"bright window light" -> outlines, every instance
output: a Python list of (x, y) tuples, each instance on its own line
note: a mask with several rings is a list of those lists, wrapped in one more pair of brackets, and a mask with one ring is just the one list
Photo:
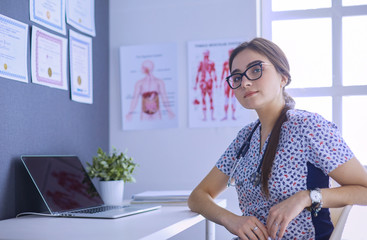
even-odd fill
[(272, 11), (279, 11), (300, 10), (312, 9), (323, 8), (330, 8), (331, 6), (331, 0), (306, 0), (308, 1), (302, 0), (272, 0)]
[(297, 102), (295, 108), (298, 109), (305, 110), (311, 112), (315, 112), (319, 114), (329, 121), (332, 121), (332, 98), (330, 97), (297, 97), (293, 99)]
[(343, 6), (354, 6), (363, 5), (367, 5), (367, 0), (343, 0), (342, 2)]
[(342, 22), (343, 26), (342, 31), (343, 29), (343, 85), (347, 86), (356, 85), (367, 85), (367, 63), (365, 60), (367, 53), (367, 31), (364, 30), (367, 29), (367, 16), (353, 16), (351, 17), (344, 17)]
[(367, 106), (367, 96), (344, 96), (343, 99), (343, 106), (342, 104), (343, 112), (343, 136), (346, 141), (354, 153), (357, 158), (362, 164), (367, 165), (367, 154), (366, 150), (367, 144), (366, 140), (367, 130), (366, 126), (367, 112), (363, 106)]
[(288, 58), (290, 66), (292, 81), (289, 87), (294, 88), (319, 87), (328, 87), (332, 85), (332, 55), (331, 32), (332, 30), (330, 18), (315, 18), (313, 19), (282, 20), (280, 21), (272, 21), (272, 40), (284, 51)]

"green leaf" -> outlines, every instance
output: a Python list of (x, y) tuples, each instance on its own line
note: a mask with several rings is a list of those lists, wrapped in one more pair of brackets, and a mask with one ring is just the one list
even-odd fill
[(92, 165), (87, 161), (87, 172), (91, 178), (98, 178), (103, 181), (116, 180), (124, 180), (124, 182), (135, 182), (135, 178), (132, 175), (135, 169), (138, 165), (134, 162), (132, 158), (127, 156), (126, 153), (121, 152), (119, 153), (113, 146), (113, 150), (110, 155), (106, 153), (99, 147), (97, 151), (97, 155), (92, 158)]

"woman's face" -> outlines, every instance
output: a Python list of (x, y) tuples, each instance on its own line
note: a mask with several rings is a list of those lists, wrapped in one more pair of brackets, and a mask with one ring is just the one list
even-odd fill
[(234, 90), (234, 93), (237, 99), (244, 108), (257, 110), (266, 109), (270, 107), (279, 105), (284, 103), (283, 92), (283, 88), (287, 82), (287, 78), (276, 71), (274, 67), (268, 59), (268, 58), (250, 49), (245, 49), (238, 54), (233, 60), (232, 65), (231, 74), (236, 73), (243, 73), (247, 68), (255, 63), (264, 62), (262, 65), (263, 72), (261, 77), (254, 81), (248, 80), (245, 75), (242, 79), (242, 83), (240, 87)]

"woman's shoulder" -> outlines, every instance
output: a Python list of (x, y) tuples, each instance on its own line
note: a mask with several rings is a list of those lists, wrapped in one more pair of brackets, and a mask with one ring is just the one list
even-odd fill
[(305, 127), (311, 128), (324, 126), (333, 127), (335, 126), (335, 124), (326, 119), (321, 115), (317, 113), (304, 110), (296, 109), (292, 109), (287, 112), (287, 116), (288, 120), (287, 119), (287, 124), (292, 126)]
[(292, 110), (288, 110), (287, 115), (288, 121), (300, 123), (305, 123), (311, 121), (328, 121), (321, 115), (317, 113), (299, 109), (290, 109)]

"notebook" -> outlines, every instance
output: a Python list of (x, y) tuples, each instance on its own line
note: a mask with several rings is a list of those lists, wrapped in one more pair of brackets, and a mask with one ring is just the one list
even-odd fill
[(102, 199), (96, 189), (93, 183), (90, 179), (81, 162), (77, 156), (35, 156), (25, 155), (20, 157), (24, 165), (41, 196), (49, 211), (51, 216), (72, 217), (101, 218), (117, 218), (159, 209), (161, 205), (139, 205), (113, 206), (105, 205)]

